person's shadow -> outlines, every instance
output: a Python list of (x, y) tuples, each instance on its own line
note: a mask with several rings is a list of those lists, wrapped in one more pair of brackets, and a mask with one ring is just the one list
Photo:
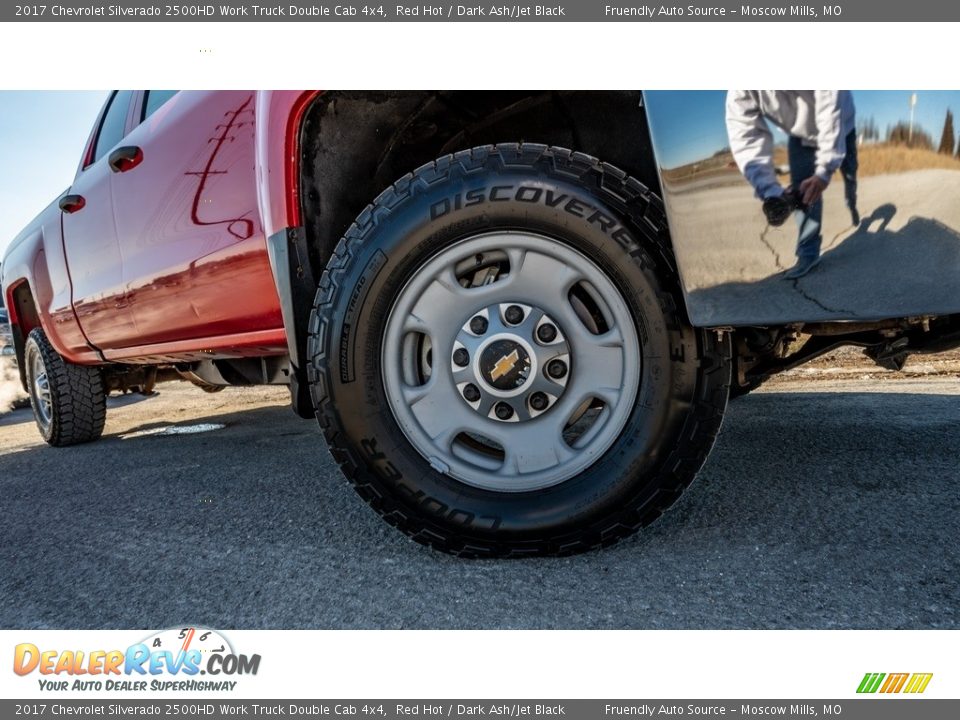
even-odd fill
[(879, 319), (936, 313), (960, 312), (960, 233), (939, 221), (923, 217), (912, 217), (898, 230), (889, 227), (897, 212), (896, 204), (884, 203), (863, 218), (856, 229), (823, 253), (820, 264), (808, 275), (798, 280), (788, 280), (779, 272), (757, 281), (736, 281), (698, 289), (690, 293), (691, 306), (697, 307), (697, 324), (710, 324), (711, 319), (722, 324), (814, 321), (834, 319)]
[(861, 219), (858, 229), (863, 229), (869, 232), (875, 222), (879, 221), (880, 225), (873, 232), (881, 232), (886, 230), (897, 211), (897, 207), (891, 203), (885, 203), (874, 210), (870, 216)]

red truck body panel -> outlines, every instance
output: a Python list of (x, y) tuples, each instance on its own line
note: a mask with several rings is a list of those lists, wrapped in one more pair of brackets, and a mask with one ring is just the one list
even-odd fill
[[(297, 174), (300, 124), (314, 91), (180, 91), (141, 122), (146, 92), (133, 93), (127, 112), (124, 138), (109, 152), (94, 153), (105, 110), (92, 131), (70, 192), (84, 197), (83, 209), (67, 214), (53, 202), (12, 244), (2, 271), (6, 298), (16, 323), (14, 292), (27, 282), (43, 328), (58, 352), (71, 362), (87, 364), (114, 361), (139, 363), (285, 354), (288, 350), (276, 287), (269, 264), (265, 238), (300, 222)], [(121, 147), (139, 147), (138, 160), (118, 171), (110, 166), (110, 153)]]
[[(24, 337), (39, 323), (58, 353), (79, 363), (94, 363), (101, 360), (84, 335), (72, 304), (72, 289), (62, 241), (61, 214), (54, 200), (27, 229), (20, 233), (7, 250), (3, 265), (3, 285), (6, 305), (10, 313), (11, 322), (19, 328)], [(25, 287), (37, 311), (37, 318), (20, 317), (18, 304), (14, 299)]]
[(254, 92), (178, 93), (126, 136), (122, 144), (142, 148), (144, 160), (128, 172), (112, 173), (112, 198), (123, 271), (123, 290), (135, 332), (105, 344), (115, 354), (124, 348), (266, 331), (282, 327), (279, 303), (267, 256), (266, 241), (258, 210), (255, 157)]

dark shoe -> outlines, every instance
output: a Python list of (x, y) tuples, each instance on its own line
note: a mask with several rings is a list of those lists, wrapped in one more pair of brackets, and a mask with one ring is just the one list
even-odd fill
[(804, 257), (798, 258), (797, 264), (784, 273), (784, 278), (791, 280), (798, 279), (806, 275), (820, 263), (820, 256), (814, 257)]
[(852, 208), (850, 211), (851, 215), (851, 219), (853, 227), (859, 227), (861, 220), (860, 214), (856, 208)]

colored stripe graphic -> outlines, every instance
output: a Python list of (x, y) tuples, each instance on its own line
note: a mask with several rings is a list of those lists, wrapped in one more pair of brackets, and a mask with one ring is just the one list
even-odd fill
[(933, 677), (933, 673), (892, 673), (888, 675), (883, 673), (866, 673), (856, 691), (859, 694), (870, 694), (875, 693), (890, 694), (905, 693), (916, 694), (923, 693)]
[(899, 693), (909, 677), (909, 673), (891, 673), (887, 678), (880, 690), (881, 693)]
[(885, 678), (885, 673), (866, 673), (856, 692), (859, 693), (875, 693), (879, 687), (881, 682)]
[(931, 673), (914, 673), (904, 691), (906, 693), (923, 693), (932, 678), (933, 674)]

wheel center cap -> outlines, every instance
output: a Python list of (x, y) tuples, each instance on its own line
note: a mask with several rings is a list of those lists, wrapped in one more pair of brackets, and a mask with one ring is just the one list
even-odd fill
[(482, 352), (479, 364), (484, 381), (498, 390), (505, 391), (513, 390), (522, 385), (528, 380), (530, 374), (531, 362), (529, 355), (521, 344), (513, 340), (505, 338), (490, 343)]

